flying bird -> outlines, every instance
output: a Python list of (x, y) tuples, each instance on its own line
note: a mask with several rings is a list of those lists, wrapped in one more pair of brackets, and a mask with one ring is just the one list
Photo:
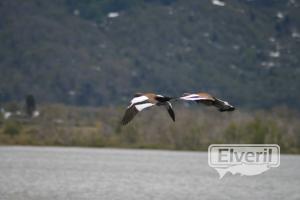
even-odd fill
[(158, 106), (164, 106), (167, 110), (169, 114), (173, 121), (175, 121), (175, 114), (169, 101), (173, 99), (172, 97), (169, 97), (152, 93), (137, 93), (131, 101), (129, 106), (128, 106), (121, 122), (122, 125), (125, 125), (129, 123), (134, 117), (137, 113), (145, 109), (151, 107), (155, 105)]
[(226, 101), (224, 101), (213, 96), (207, 93), (195, 93), (191, 94), (189, 93), (185, 93), (180, 99), (188, 101), (193, 101), (198, 103), (202, 103), (208, 106), (213, 106), (217, 107), (220, 112), (229, 111), (234, 111), (235, 109), (235, 107), (231, 105)]

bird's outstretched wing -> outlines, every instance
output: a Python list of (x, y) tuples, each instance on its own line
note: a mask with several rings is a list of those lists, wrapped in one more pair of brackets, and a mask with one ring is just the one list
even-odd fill
[(211, 101), (215, 99), (209, 94), (205, 93), (196, 93), (194, 94), (186, 93), (181, 97), (180, 98), (180, 99), (188, 101), (206, 101), (211, 100)]
[(175, 121), (175, 114), (172, 108), (172, 104), (170, 102), (166, 102), (166, 104), (165, 105), (168, 112), (173, 121)]
[(214, 97), (211, 95), (207, 93), (197, 93), (193, 94), (187, 94), (181, 97), (180, 98), (180, 99), (188, 101), (193, 101), (195, 102), (204, 104), (208, 106), (214, 106), (218, 108), (220, 112), (227, 111), (231, 111), (235, 110), (234, 106), (231, 105), (227, 102)]
[(138, 111), (134, 105), (131, 106), (126, 110), (121, 122), (122, 125), (125, 125), (129, 123), (139, 111)]
[(148, 97), (144, 96), (139, 96), (137, 97), (136, 97), (131, 100), (131, 104), (128, 106), (122, 119), (121, 124), (124, 125), (128, 124), (135, 116), (136, 114), (144, 109), (152, 106), (156, 104), (151, 103), (148, 101)]
[(220, 112), (229, 111), (234, 111), (235, 109), (235, 107), (231, 105), (226, 101), (221, 100), (217, 98), (215, 98), (215, 100), (213, 104), (214, 106), (218, 108)]

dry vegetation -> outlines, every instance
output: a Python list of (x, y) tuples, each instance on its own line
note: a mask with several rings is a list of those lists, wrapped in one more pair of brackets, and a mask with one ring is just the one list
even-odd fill
[(284, 107), (280, 107), (269, 110), (250, 111), (242, 110), (238, 110), (232, 113), (220, 113), (212, 108), (199, 108), (199, 106), (191, 105), (188, 108), (180, 105), (175, 105), (177, 117), (176, 123), (172, 122), (166, 112), (160, 108), (155, 108), (139, 114), (128, 126), (122, 127), (118, 125), (123, 113), (123, 108), (114, 108), (116, 107), (103, 108), (69, 107), (61, 105), (48, 105), (41, 108), (41, 116), (35, 119), (17, 118), (15, 117), (8, 120), (0, 119), (0, 144), (46, 145), (110, 147), (141, 148), (152, 148), (186, 150), (206, 150), (209, 145), (213, 143), (275, 143), (280, 145), (282, 153), (300, 153), (300, 134), (299, 113)]

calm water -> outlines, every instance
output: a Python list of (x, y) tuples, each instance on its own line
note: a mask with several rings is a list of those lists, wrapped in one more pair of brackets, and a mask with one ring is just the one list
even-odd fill
[(52, 200), (57, 199), (66, 200), (71, 199), (106, 200), (139, 200), (160, 199), (164, 200), (189, 199), (277, 199), (300, 199), (300, 156), (281, 155), (281, 167), (267, 171), (261, 175), (249, 177), (229, 174), (219, 181), (217, 172), (207, 165), (207, 153), (146, 150), (95, 149), (91, 148), (61, 148), (29, 147), (0, 147), (0, 200), (20, 200), (29, 199), (40, 200), (47, 199)]

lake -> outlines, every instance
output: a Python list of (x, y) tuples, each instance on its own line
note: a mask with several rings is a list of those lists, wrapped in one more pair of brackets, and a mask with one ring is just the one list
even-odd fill
[(281, 155), (281, 164), (279, 168), (272, 168), (268, 171), (256, 176), (245, 176), (226, 174), (221, 180), (215, 169), (209, 167), (207, 163), (207, 152), (166, 151), (158, 150), (132, 150), (126, 149), (51, 147), (36, 147), (2, 146), (0, 150), (0, 200), (22, 200), (26, 199), (35, 200), (52, 200), (56, 199), (67, 200), (78, 200), (104, 200), (142, 200), (159, 199), (163, 200), (204, 199), (276, 199), (280, 200), (285, 199), (300, 199), (300, 156), (292, 155)]

